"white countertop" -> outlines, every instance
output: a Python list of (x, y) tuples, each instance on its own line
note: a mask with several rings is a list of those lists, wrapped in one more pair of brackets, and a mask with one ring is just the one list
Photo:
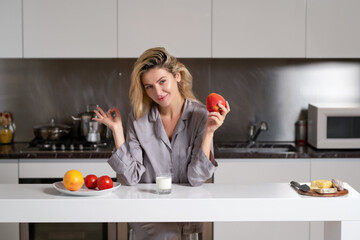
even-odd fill
[(288, 183), (271, 183), (267, 184), (246, 185), (232, 184), (205, 184), (199, 187), (195, 187), (173, 184), (172, 193), (168, 195), (159, 195), (155, 193), (155, 184), (139, 184), (135, 186), (122, 186), (113, 193), (102, 196), (73, 196), (60, 193), (50, 184), (0, 184), (0, 222), (117, 222), (200, 221), (360, 221), (360, 194), (347, 184), (345, 186), (349, 191), (348, 195), (340, 197), (311, 197), (299, 195)]

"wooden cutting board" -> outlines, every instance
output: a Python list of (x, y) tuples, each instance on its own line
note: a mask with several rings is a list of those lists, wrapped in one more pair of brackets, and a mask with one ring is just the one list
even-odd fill
[(299, 190), (296, 191), (301, 195), (311, 196), (316, 197), (334, 197), (343, 196), (348, 194), (348, 190), (346, 189), (339, 191), (338, 191), (335, 193), (321, 194), (314, 191), (316, 190), (310, 190), (309, 192), (305, 192), (299, 189)]

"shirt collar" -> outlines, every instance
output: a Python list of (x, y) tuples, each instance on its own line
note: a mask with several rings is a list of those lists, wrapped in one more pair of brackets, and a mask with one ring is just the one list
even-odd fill
[[(194, 109), (193, 102), (187, 99), (185, 99), (185, 102), (183, 112), (181, 116), (182, 121), (183, 120), (187, 120), (191, 115)], [(156, 121), (160, 116), (159, 111), (157, 105), (154, 104), (151, 108), (149, 112), (149, 121), (156, 122)]]

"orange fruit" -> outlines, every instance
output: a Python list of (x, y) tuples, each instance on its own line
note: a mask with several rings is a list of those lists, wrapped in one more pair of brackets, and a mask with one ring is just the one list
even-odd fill
[(66, 172), (63, 178), (63, 183), (66, 189), (70, 190), (71, 191), (76, 191), (80, 189), (83, 186), (84, 182), (84, 178), (81, 172), (77, 170), (70, 170)]

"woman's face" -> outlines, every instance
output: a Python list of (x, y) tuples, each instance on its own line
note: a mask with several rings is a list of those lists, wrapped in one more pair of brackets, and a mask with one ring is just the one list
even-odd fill
[(142, 76), (142, 83), (148, 96), (161, 107), (165, 107), (169, 106), (171, 102), (175, 99), (181, 95), (178, 89), (177, 83), (180, 82), (181, 78), (179, 72), (175, 77), (165, 69), (161, 68), (153, 68), (146, 72)]

